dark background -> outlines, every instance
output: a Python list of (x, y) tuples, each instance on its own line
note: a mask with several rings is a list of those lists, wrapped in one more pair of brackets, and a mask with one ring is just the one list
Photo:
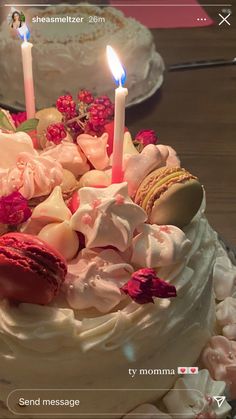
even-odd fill
[[(127, 117), (127, 125), (133, 133), (143, 128), (154, 128), (159, 135), (161, 143), (168, 144), (176, 149), (181, 159), (182, 166), (188, 169), (197, 176), (205, 187), (207, 200), (207, 216), (212, 225), (229, 244), (236, 246), (236, 65), (225, 67), (211, 68), (177, 72), (166, 72), (162, 89), (151, 99), (135, 108), (129, 110)], [(217, 23), (213, 26), (199, 28), (177, 29), (156, 29), (152, 31), (155, 39), (157, 49), (163, 56), (167, 69), (170, 64), (194, 60), (236, 57), (236, 15), (232, 14), (230, 18), (231, 26), (224, 24), (218, 27), (220, 7), (205, 7), (208, 13)]]

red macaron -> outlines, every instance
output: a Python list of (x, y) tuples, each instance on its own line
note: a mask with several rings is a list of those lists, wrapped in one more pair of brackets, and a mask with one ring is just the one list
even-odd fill
[(8, 233), (0, 237), (0, 299), (7, 298), (14, 301), (37, 304), (49, 304), (58, 293), (67, 273), (67, 267), (66, 262), (60, 253), (36, 236), (20, 233)]

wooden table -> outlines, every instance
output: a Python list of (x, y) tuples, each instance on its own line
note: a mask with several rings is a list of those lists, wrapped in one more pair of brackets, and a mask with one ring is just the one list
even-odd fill
[[(206, 190), (207, 202), (207, 215), (211, 224), (229, 244), (236, 246), (236, 81), (236, 66), (232, 66), (166, 73), (162, 89), (148, 101), (130, 110), (127, 115), (127, 124), (133, 134), (143, 128), (150, 128), (155, 129), (159, 136), (161, 143), (168, 144), (175, 148), (180, 156), (183, 166), (199, 177)], [(195, 60), (221, 58), (232, 58), (236, 56), (236, 14), (230, 17), (231, 27), (226, 24), (201, 28), (179, 29), (160, 29), (152, 30), (157, 49), (162, 55), (166, 64), (166, 68), (170, 64)], [(220, 9), (209, 7), (207, 11), (211, 17), (219, 21), (218, 13)]]

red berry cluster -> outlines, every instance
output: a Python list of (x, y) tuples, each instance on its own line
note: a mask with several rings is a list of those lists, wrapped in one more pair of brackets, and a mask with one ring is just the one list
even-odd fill
[(52, 142), (57, 145), (58, 143), (59, 145), (64, 138), (65, 138), (67, 134), (65, 126), (63, 123), (52, 123), (54, 124), (50, 124), (47, 128), (46, 135), (47, 140)]
[(66, 94), (68, 95), (61, 96), (57, 99), (56, 106), (58, 110), (59, 111), (64, 115), (66, 119), (70, 119), (76, 116), (76, 104), (70, 94)]
[(104, 128), (104, 127), (112, 118), (114, 114), (114, 106), (111, 101), (107, 96), (101, 96), (97, 98), (96, 98), (89, 108), (89, 116), (88, 123), (90, 128), (96, 132), (101, 132)]
[(86, 90), (82, 90), (80, 91), (79, 91), (78, 95), (78, 99), (79, 101), (88, 105), (89, 105), (94, 101), (94, 97), (90, 91)]
[(68, 94), (58, 98), (56, 104), (57, 109), (63, 114), (63, 120), (61, 124), (51, 124), (48, 128), (46, 134), (48, 140), (53, 142), (58, 145), (66, 135), (66, 131), (68, 131), (75, 142), (78, 135), (84, 132), (92, 134), (101, 135), (105, 130), (105, 125), (111, 121), (114, 114), (114, 106), (108, 96), (102, 96), (95, 98), (90, 91), (84, 89), (79, 91), (77, 96), (78, 100), (78, 105), (73, 99), (72, 95)]

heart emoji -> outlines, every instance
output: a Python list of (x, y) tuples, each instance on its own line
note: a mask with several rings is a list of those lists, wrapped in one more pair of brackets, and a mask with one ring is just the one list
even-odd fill
[(181, 373), (185, 373), (186, 372), (186, 368), (180, 368)]
[(197, 374), (198, 372), (198, 367), (191, 367), (190, 369), (190, 373), (193, 374)]

